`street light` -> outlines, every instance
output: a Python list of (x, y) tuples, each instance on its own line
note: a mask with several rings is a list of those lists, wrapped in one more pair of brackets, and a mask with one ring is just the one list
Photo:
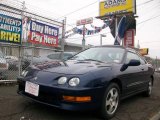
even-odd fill
[(100, 34), (100, 46), (102, 46), (102, 37), (106, 37), (106, 35), (102, 34)]

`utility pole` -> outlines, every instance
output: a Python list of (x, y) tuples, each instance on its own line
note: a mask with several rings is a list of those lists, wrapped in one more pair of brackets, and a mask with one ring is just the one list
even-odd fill
[(61, 56), (60, 56), (62, 61), (63, 57), (64, 49), (65, 42), (65, 38), (66, 24), (66, 16), (65, 19), (63, 21), (62, 34), (61, 48), (62, 52), (61, 51)]
[(106, 37), (106, 35), (102, 34), (100, 34), (100, 46), (102, 46), (102, 37)]
[[(21, 75), (22, 69), (22, 63), (21, 65), (22, 61), (22, 42), (23, 38), (21, 36), (21, 43), (19, 47), (19, 66), (18, 64), (19, 71), (19, 75)], [(24, 15), (25, 9), (26, 9), (25, 5), (25, 1), (23, 1), (22, 6), (21, 17), (23, 21)], [(22, 23), (21, 22), (21, 24), (22, 24)]]
[(83, 33), (82, 46), (82, 50), (86, 49), (85, 48), (85, 25), (83, 25)]
[(63, 52), (64, 50), (65, 39), (65, 35), (66, 25), (66, 16), (65, 19), (63, 21), (62, 34), (61, 49)]
[(157, 63), (158, 65), (157, 60), (157, 55), (156, 58), (156, 68), (158, 67)]

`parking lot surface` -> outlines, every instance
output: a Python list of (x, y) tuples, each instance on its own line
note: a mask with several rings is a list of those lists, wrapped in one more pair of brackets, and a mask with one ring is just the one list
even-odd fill
[[(16, 93), (17, 87), (17, 85), (0, 85), (0, 120), (103, 120), (95, 113), (98, 111), (87, 111), (75, 112), (67, 111), (56, 109), (52, 107), (47, 106), (36, 103), (19, 95)], [(144, 97), (140, 94), (127, 99), (122, 101), (120, 106), (115, 117), (111, 120), (149, 120), (160, 111), (160, 73), (155, 73), (155, 80), (154, 84), (153, 93), (151, 97), (149, 98)]]

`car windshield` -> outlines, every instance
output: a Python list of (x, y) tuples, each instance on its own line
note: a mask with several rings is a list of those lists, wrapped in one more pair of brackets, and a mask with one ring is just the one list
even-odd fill
[(96, 48), (91, 48), (84, 51), (76, 55), (69, 60), (74, 60), (91, 61), (106, 62), (111, 62), (120, 63), (122, 60), (124, 53), (125, 50), (123, 48), (109, 47), (94, 47)]

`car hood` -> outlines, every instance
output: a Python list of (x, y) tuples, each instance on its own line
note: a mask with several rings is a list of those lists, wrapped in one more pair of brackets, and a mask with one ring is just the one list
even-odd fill
[(69, 61), (65, 62), (53, 61), (54, 62), (50, 62), (43, 64), (45, 63), (37, 64), (39, 65), (34, 65), (34, 67), (40, 70), (47, 71), (47, 72), (51, 72), (63, 74), (75, 74), (73, 75), (80, 74), (84, 74), (86, 73), (95, 71), (106, 68), (111, 67), (111, 64), (97, 62), (95, 61)]

